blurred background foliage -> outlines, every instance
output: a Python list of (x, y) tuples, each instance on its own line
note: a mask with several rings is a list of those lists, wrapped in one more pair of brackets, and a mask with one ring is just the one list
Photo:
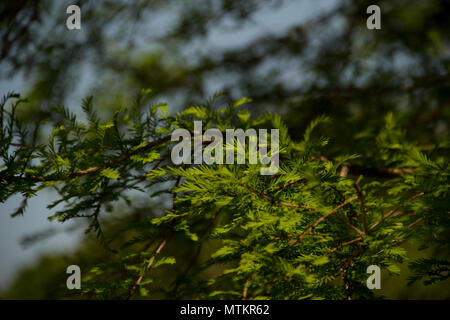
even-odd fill
[[(450, 2), (443, 0), (340, 1), (278, 0), (184, 0), (82, 1), (16, 0), (0, 2), (0, 75), (2, 79), (24, 78), (26, 83), (24, 95), (29, 101), (28, 108), (21, 110), (20, 116), (31, 123), (43, 119), (49, 123), (56, 120), (51, 108), (67, 104), (76, 114), (79, 110), (79, 101), (72, 101), (80, 95), (93, 95), (101, 115), (108, 118), (119, 106), (128, 104), (141, 88), (152, 88), (154, 102), (167, 101), (174, 110), (202, 103), (217, 91), (226, 93), (221, 99), (231, 101), (246, 96), (253, 99), (248, 108), (254, 115), (268, 110), (281, 114), (293, 138), (301, 137), (308, 123), (319, 115), (328, 114), (335, 121), (326, 130), (326, 134), (334, 139), (325, 156), (341, 153), (370, 152), (371, 146), (357, 144), (356, 133), (369, 132), (382, 122), (387, 112), (392, 111), (400, 118), (407, 136), (419, 142), (424, 148), (448, 135), (450, 114)], [(92, 235), (87, 235), (74, 254), (43, 257), (36, 265), (23, 271), (9, 289), (3, 294), (3, 298), (73, 298), (73, 292), (67, 292), (65, 285), (67, 264), (77, 264), (84, 270), (118, 255), (103, 247)], [(449, 280), (427, 287), (420, 282), (407, 286), (408, 271), (404, 263), (400, 277), (383, 276), (383, 288), (380, 294), (393, 299), (429, 298), (450, 299)], [(155, 215), (165, 205), (162, 201), (149, 207), (147, 201), (137, 201), (133, 207), (120, 207), (113, 210), (120, 219), (108, 219), (105, 233), (112, 235), (123, 223), (137, 222), (144, 217)], [(66, 30), (66, 7), (77, 3), (81, 8), (81, 30)], [(374, 3), (381, 7), (381, 30), (367, 30), (366, 25), (366, 7)], [(298, 21), (280, 27), (275, 19), (263, 19), (272, 12), (282, 12), (301, 8)], [(173, 251), (181, 261), (194, 254), (181, 242), (174, 241)], [(414, 258), (437, 254), (413, 246), (407, 248)], [(163, 281), (172, 274), (169, 267), (157, 276)], [(49, 134), (43, 130), (39, 139), (45, 140)]]

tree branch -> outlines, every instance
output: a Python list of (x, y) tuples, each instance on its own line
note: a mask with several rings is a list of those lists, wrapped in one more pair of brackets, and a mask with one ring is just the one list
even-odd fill
[(354, 187), (357, 193), (359, 200), (360, 200), (362, 217), (363, 228), (365, 233), (368, 234), (369, 231), (367, 225), (367, 215), (365, 205), (365, 201), (362, 192), (358, 186), (356, 182), (354, 185)]
[(309, 233), (323, 221), (338, 210), (348, 204), (357, 199), (357, 197), (353, 197), (348, 200), (331, 210), (329, 212), (322, 216), (313, 223), (305, 232), (300, 235), (298, 239), (295, 239), (290, 242), (289, 245), (292, 246), (298, 242), (299, 241), (301, 242), (305, 236)]
[(126, 299), (129, 300), (134, 295), (137, 288), (139, 286), (143, 279), (147, 274), (149, 270), (153, 264), (156, 258), (160, 253), (170, 239), (174, 234), (172, 230), (167, 237), (160, 243), (151, 259), (149, 261), (143, 273), (139, 276), (137, 280), (131, 289)]
[[(85, 169), (74, 172), (70, 174), (66, 177), (64, 179), (74, 179), (72, 178), (78, 177), (97, 172), (103, 169), (113, 167), (129, 159), (130, 157), (139, 153), (147, 151), (153, 147), (160, 145), (170, 140), (172, 136), (167, 136), (151, 142), (146, 145), (128, 153), (126, 153), (112, 160), (105, 163)], [(43, 182), (58, 181), (64, 178), (55, 177), (51, 176), (29, 176), (21, 178), (14, 176), (7, 175), (2, 178), (8, 181), (8, 182), (13, 179), (23, 179), (25, 180), (30, 179), (35, 182)]]
[(271, 202), (274, 206), (286, 207), (301, 208), (315, 211), (318, 209), (317, 208), (309, 206), (295, 204), (282, 202), (274, 202), (272, 198), (267, 194), (258, 192), (258, 191), (250, 187), (246, 184), (241, 185), (252, 193)]
[[(400, 205), (395, 208), (391, 210), (378, 221), (372, 225), (369, 229), (369, 233), (370, 232), (383, 222), (390, 217), (394, 216), (394, 214), (403, 206), (401, 205)], [(409, 198), (411, 200), (413, 200), (422, 196), (426, 194), (423, 192), (421, 192)]]

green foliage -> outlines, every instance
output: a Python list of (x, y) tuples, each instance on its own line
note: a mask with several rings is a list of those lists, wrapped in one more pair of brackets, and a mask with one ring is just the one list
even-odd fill
[(410, 284), (420, 279), (425, 278), (424, 283), (428, 285), (441, 281), (448, 279), (450, 276), (450, 265), (449, 261), (445, 260), (433, 259), (419, 259), (419, 260), (412, 262), (410, 267), (414, 271), (414, 275), (410, 277)]
[[(241, 99), (222, 108), (214, 108), (215, 97), (205, 105), (193, 106), (171, 115), (166, 104), (149, 105), (147, 98), (149, 91), (142, 90), (131, 107), (118, 109), (111, 120), (105, 122), (96, 115), (93, 98), (84, 99), (82, 106), (86, 120), (81, 122), (64, 107), (53, 110), (57, 121), (47, 144), (38, 144), (36, 137), (40, 123), (31, 128), (16, 117), (16, 110), (24, 101), (16, 94), (8, 94), (1, 103), (1, 137), (0, 202), (16, 194), (24, 196), (24, 203), (14, 215), (24, 213), (27, 200), (46, 188), (55, 190), (60, 196), (49, 208), (64, 204), (51, 218), (62, 222), (81, 217), (89, 220), (88, 232), (94, 232), (103, 245), (114, 254), (91, 270), (83, 279), (84, 294), (91, 298), (165, 297), (169, 298), (342, 299), (375, 297), (365, 285), (367, 266), (375, 264), (395, 275), (400, 271), (398, 265), (409, 258), (401, 243), (415, 239), (427, 247), (439, 248), (448, 253), (449, 239), (449, 144), (447, 140), (426, 148), (406, 137), (399, 118), (388, 112), (383, 123), (357, 135), (365, 143), (350, 153), (328, 154), (335, 137), (324, 137), (320, 132), (333, 125), (332, 118), (320, 117), (311, 122), (300, 141), (292, 140), (280, 116), (267, 114), (254, 118), (241, 106), (249, 99)], [(170, 160), (170, 133), (177, 128), (193, 130), (193, 120), (201, 120), (204, 128), (278, 128), (280, 132), (280, 170), (273, 176), (260, 175), (261, 164), (187, 165), (175, 166)], [(124, 224), (118, 232), (104, 235), (101, 219), (121, 200), (131, 206), (130, 189), (172, 204), (163, 215)], [(429, 276), (429, 284), (448, 278), (448, 262), (446, 258), (411, 261), (411, 267), (416, 273), (412, 281)], [(181, 242), (190, 248), (189, 257), (182, 254), (176, 244)], [(171, 280), (162, 282), (162, 273)]]

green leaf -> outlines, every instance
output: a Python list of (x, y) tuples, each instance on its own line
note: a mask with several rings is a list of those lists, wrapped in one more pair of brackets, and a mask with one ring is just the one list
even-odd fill
[(173, 257), (164, 257), (160, 259), (153, 265), (153, 268), (157, 268), (159, 266), (167, 264), (174, 264), (176, 263), (176, 259)]
[(400, 274), (400, 268), (395, 264), (390, 264), (389, 266), (388, 264), (387, 270), (391, 273), (398, 275)]
[(233, 103), (233, 108), (235, 109), (244, 104), (252, 101), (252, 99), (245, 97), (242, 98), (238, 100)]
[(237, 114), (238, 118), (242, 121), (240, 122), (247, 123), (250, 118), (250, 114), (248, 110), (244, 109), (242, 110), (240, 110)]
[(102, 175), (110, 179), (116, 179), (120, 178), (120, 175), (118, 171), (111, 168), (105, 168), (107, 169), (103, 169), (101, 172)]

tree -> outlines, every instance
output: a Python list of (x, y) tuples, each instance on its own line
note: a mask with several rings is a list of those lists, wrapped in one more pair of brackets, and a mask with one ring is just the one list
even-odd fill
[[(84, 282), (91, 281), (86, 289), (92, 297), (174, 297), (299, 298), (303, 297), (362, 298), (374, 296), (365, 286), (366, 268), (371, 263), (396, 274), (399, 262), (409, 260), (414, 273), (411, 279), (434, 283), (448, 278), (448, 124), (449, 114), (448, 3), (444, 1), (378, 1), (382, 17), (382, 29), (369, 31), (366, 27), (368, 1), (341, 1), (279, 32), (268, 27), (256, 37), (234, 46), (213, 47), (206, 41), (216, 26), (231, 22), (233, 33), (256, 20), (259, 13), (298, 3), (290, 1), (134, 1), (126, 5), (118, 1), (97, 2), (77, 1), (82, 10), (82, 37), (65, 29), (66, 4), (43, 0), (0, 3), (1, 47), (2, 76), (30, 75), (26, 92), (28, 104), (16, 94), (7, 95), (2, 103), (1, 134), (0, 202), (21, 193), (25, 201), (15, 214), (25, 213), (26, 199), (45, 189), (56, 189), (62, 197), (49, 208), (66, 202), (67, 206), (52, 217), (63, 221), (83, 216), (105, 249), (99, 257), (92, 253), (99, 249), (85, 243), (81, 252), (91, 252), (82, 269), (100, 264)], [(259, 176), (260, 165), (174, 166), (168, 158), (173, 144), (167, 139), (175, 128), (192, 129), (193, 120), (201, 120), (204, 128), (280, 128), (281, 149), (279, 174), (271, 177)], [(69, 104), (68, 98), (83, 78), (79, 70), (87, 64), (97, 80), (87, 93), (95, 96), (83, 102), (84, 115), (75, 116), (77, 108), (54, 107)], [(162, 15), (175, 18), (160, 34), (148, 25)], [(431, 256), (415, 256), (406, 245), (432, 248)], [(212, 95), (211, 82), (225, 93), (206, 103), (204, 98)], [(164, 100), (177, 107), (165, 114)], [(115, 213), (128, 218), (118, 222), (109, 217)], [(237, 109), (243, 95), (253, 99)], [(138, 88), (152, 88), (151, 94), (145, 90), (135, 98)], [(144, 191), (139, 200), (131, 190)], [(134, 100), (132, 108), (118, 108)], [(45, 129), (49, 127), (54, 128), (50, 138)], [(128, 207), (116, 208), (124, 200)]]
[[(90, 220), (89, 230), (96, 232), (105, 245), (110, 246), (111, 240), (103, 236), (100, 217), (106, 208), (122, 197), (127, 202), (126, 189), (136, 189), (152, 196), (167, 193), (173, 195), (172, 206), (163, 216), (124, 225), (119, 234), (134, 231), (135, 236), (115, 244), (109, 249), (117, 251), (130, 246), (129, 251), (99, 265), (85, 278), (84, 289), (91, 297), (124, 298), (160, 293), (166, 297), (201, 298), (273, 298), (277, 299), (330, 298), (345, 299), (373, 297), (373, 293), (364, 285), (367, 277), (366, 268), (375, 264), (394, 273), (399, 272), (395, 262), (402, 262), (407, 253), (399, 244), (412, 239), (420, 239), (424, 246), (447, 248), (449, 223), (448, 200), (449, 163), (447, 158), (448, 142), (442, 142), (429, 150), (405, 138), (398, 119), (391, 113), (386, 115), (384, 123), (373, 134), (363, 133), (354, 138), (367, 146), (350, 155), (341, 154), (329, 160), (321, 152), (331, 140), (322, 136), (315, 137), (316, 126), (330, 126), (330, 118), (320, 117), (311, 123), (300, 142), (291, 141), (286, 127), (279, 116), (268, 114), (252, 119), (245, 109), (237, 110), (248, 99), (242, 99), (224, 108), (214, 108), (215, 96), (207, 105), (187, 108), (173, 116), (167, 115), (167, 104), (150, 105), (145, 115), (141, 111), (150, 90), (143, 90), (129, 110), (118, 110), (111, 121), (102, 124), (95, 112), (92, 98), (85, 99), (82, 106), (87, 118), (87, 123), (80, 123), (75, 116), (62, 107), (57, 109), (60, 118), (47, 145), (36, 145), (35, 134), (28, 134), (15, 116), (16, 108), (24, 101), (14, 94), (6, 96), (2, 104), (2, 140), (1, 153), (5, 168), (1, 171), (2, 201), (17, 193), (25, 195), (25, 202), (16, 214), (23, 213), (27, 199), (43, 188), (54, 188), (61, 197), (49, 207), (64, 201), (67, 205), (50, 218), (62, 221), (82, 217)], [(187, 165), (173, 165), (169, 157), (171, 146), (170, 133), (177, 128), (184, 128), (192, 132), (194, 120), (201, 120), (205, 128), (243, 128), (274, 127), (280, 130), (280, 167), (277, 175), (265, 176), (260, 174), (261, 164)], [(448, 278), (448, 260), (417, 261), (411, 266), (417, 271), (416, 279), (444, 280)], [(187, 242), (195, 249), (186, 268), (177, 267), (179, 253), (169, 244), (174, 236)], [(168, 268), (172, 274), (171, 282), (157, 283), (157, 270)], [(215, 251), (198, 264), (202, 247), (214, 243)], [(15, 98), (10, 111), (5, 110), (7, 101)]]

